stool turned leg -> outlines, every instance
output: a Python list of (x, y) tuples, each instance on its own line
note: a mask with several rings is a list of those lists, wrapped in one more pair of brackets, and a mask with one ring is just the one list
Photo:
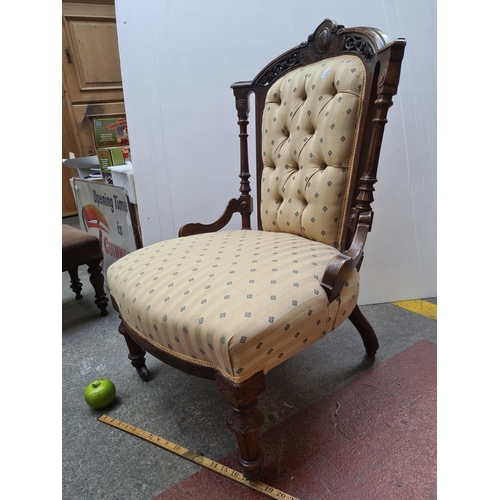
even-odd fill
[(238, 459), (246, 479), (256, 479), (260, 474), (263, 461), (263, 455), (259, 443), (259, 430), (264, 423), (264, 415), (257, 407), (257, 397), (265, 388), (265, 377), (263, 372), (259, 372), (249, 379), (239, 384), (230, 381), (218, 373), (216, 375), (217, 386), (222, 395), (228, 400), (231, 408), (227, 417), (227, 424), (229, 428), (236, 436), (239, 448)]
[(78, 276), (78, 267), (74, 267), (69, 269), (68, 272), (70, 276), (70, 280), (71, 282), (70, 286), (76, 296), (76, 299), (81, 299), (82, 297), (81, 293), (80, 293), (82, 289), (82, 284)]
[(100, 315), (104, 316), (108, 314), (107, 308), (108, 300), (104, 290), (104, 277), (102, 273), (101, 260), (89, 262), (88, 265), (88, 271), (90, 275), (90, 281), (95, 291), (95, 303), (101, 311)]

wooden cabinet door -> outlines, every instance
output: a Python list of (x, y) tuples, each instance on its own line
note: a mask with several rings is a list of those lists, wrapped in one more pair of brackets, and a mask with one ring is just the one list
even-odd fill
[(108, 5), (71, 3), (63, 3), (63, 70), (72, 103), (87, 103), (123, 101), (123, 95), (116, 23), (114, 5)]
[[(62, 42), (63, 130), (63, 158), (68, 158), (71, 151), (78, 157), (96, 154), (92, 129), (93, 119), (101, 117), (125, 116), (114, 2), (110, 0), (91, 0), (87, 3), (79, 2), (62, 2)], [(68, 178), (76, 174), (63, 165), (63, 216), (76, 213), (76, 207)]]

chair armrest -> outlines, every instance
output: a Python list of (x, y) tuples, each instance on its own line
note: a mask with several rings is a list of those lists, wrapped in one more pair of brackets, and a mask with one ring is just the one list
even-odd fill
[(338, 255), (331, 259), (326, 268), (321, 283), (321, 285), (327, 294), (330, 303), (334, 301), (339, 295), (349, 273), (355, 269), (360, 264), (363, 257), (363, 251), (367, 235), (371, 229), (372, 219), (372, 212), (362, 212), (359, 216), (353, 240), (349, 249), (344, 253)]
[(231, 219), (234, 213), (239, 212), (240, 202), (238, 199), (231, 199), (228, 204), (225, 210), (219, 219), (213, 223), (209, 224), (195, 223), (189, 223), (182, 226), (179, 231), (179, 237), (181, 237), (218, 231), (227, 225)]

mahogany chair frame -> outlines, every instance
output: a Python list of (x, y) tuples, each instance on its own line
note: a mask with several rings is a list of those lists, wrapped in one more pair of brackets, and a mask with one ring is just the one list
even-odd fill
[[(253, 199), (251, 195), (248, 149), (248, 130), (251, 94), (255, 95), (256, 171), (256, 197), (260, 200), (261, 176), (263, 167), (260, 129), (267, 91), (274, 81), (295, 68), (336, 56), (352, 54), (360, 58), (366, 69), (366, 97), (363, 103), (360, 134), (353, 164), (353, 181), (348, 195), (350, 208), (344, 221), (343, 239), (339, 244), (340, 254), (331, 260), (324, 271), (321, 284), (331, 303), (337, 298), (349, 272), (361, 266), (366, 238), (371, 229), (373, 220), (372, 202), (382, 141), (388, 110), (397, 91), (406, 42), (401, 38), (391, 42), (385, 34), (377, 29), (361, 27), (348, 29), (326, 18), (307, 40), (273, 60), (251, 81), (236, 82), (232, 85), (238, 118), (240, 145), (240, 197), (230, 200), (220, 219), (211, 224), (189, 223), (179, 229), (179, 237), (217, 231), (226, 226), (234, 214), (240, 213), (242, 221), (242, 229), (251, 229), (251, 215), (253, 211)], [(190, 374), (216, 381), (217, 388), (230, 404), (226, 425), (236, 436), (239, 448), (238, 459), (246, 477), (253, 479), (259, 476), (264, 459), (259, 444), (259, 430), (264, 422), (264, 416), (257, 406), (257, 397), (265, 388), (265, 375), (260, 371), (242, 383), (233, 383), (214, 369), (187, 362), (162, 352), (151, 343), (129, 331), (122, 321), (118, 331), (125, 337), (129, 350), (129, 358), (143, 380), (148, 382), (150, 375), (145, 363), (146, 352), (174, 367)], [(367, 355), (374, 356), (379, 346), (375, 331), (356, 305), (349, 318), (361, 336)], [(257, 214), (258, 228), (262, 229), (260, 214)], [(119, 312), (114, 300), (114, 308)]]

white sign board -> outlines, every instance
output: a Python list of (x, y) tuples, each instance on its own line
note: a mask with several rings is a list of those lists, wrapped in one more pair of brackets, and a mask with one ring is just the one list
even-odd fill
[(130, 211), (129, 201), (123, 188), (98, 182), (75, 178), (71, 178), (71, 182), (79, 215), (81, 229), (98, 237), (101, 243), (104, 257), (103, 266), (103, 273), (105, 277), (105, 284), (107, 287), (106, 273), (109, 266), (123, 256), (137, 249)]

